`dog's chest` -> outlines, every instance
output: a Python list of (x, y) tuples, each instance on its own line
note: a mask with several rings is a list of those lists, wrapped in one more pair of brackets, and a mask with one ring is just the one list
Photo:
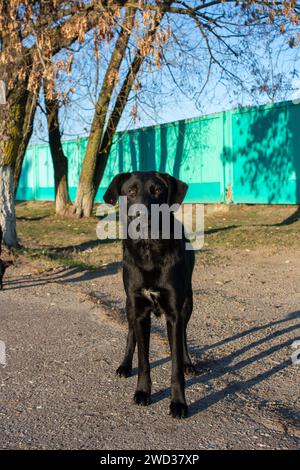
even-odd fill
[(148, 271), (156, 269), (161, 266), (162, 258), (160, 251), (156, 247), (149, 243), (144, 242), (140, 247), (139, 252), (138, 258), (139, 256), (139, 261), (138, 261), (140, 265), (143, 269)]
[(142, 296), (146, 298), (152, 302), (154, 302), (158, 300), (160, 295), (160, 291), (156, 289), (152, 288), (143, 288), (141, 291)]

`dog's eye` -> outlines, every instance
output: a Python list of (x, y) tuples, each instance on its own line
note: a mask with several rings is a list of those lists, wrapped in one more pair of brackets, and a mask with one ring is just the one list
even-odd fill
[(134, 188), (129, 188), (128, 192), (127, 194), (132, 197), (136, 196), (137, 192), (136, 188), (132, 187)]
[(151, 193), (156, 196), (159, 196), (160, 195), (162, 190), (161, 189), (159, 186), (152, 186), (150, 189)]

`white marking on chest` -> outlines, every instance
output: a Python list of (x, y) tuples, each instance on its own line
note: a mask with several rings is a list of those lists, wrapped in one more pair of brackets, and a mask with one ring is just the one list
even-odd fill
[(160, 293), (161, 292), (150, 289), (146, 289), (144, 287), (141, 291), (142, 295), (149, 300), (153, 302), (155, 300), (157, 300), (160, 295)]

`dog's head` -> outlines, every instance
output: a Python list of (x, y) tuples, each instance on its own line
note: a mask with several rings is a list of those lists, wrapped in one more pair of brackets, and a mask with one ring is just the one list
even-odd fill
[(0, 290), (2, 290), (3, 286), (3, 277), (7, 268), (12, 265), (13, 265), (13, 262), (11, 261), (2, 261), (0, 258)]
[(109, 204), (116, 205), (119, 196), (127, 196), (128, 208), (133, 204), (144, 204), (149, 210), (152, 204), (168, 204), (169, 206), (182, 203), (188, 189), (188, 185), (172, 176), (168, 174), (156, 172), (133, 172), (131, 173), (122, 173), (118, 175), (113, 179), (104, 196), (104, 201)]
[[(127, 214), (121, 214), (127, 216), (129, 221), (140, 217), (142, 212), (146, 214), (140, 223), (140, 229), (146, 233), (149, 233), (148, 228), (156, 226), (158, 230), (161, 225), (162, 214), (161, 213), (155, 224), (151, 218), (151, 209), (153, 205), (160, 206), (164, 204), (170, 207), (181, 204), (186, 194), (188, 187), (185, 183), (167, 174), (156, 172), (135, 172), (131, 173), (122, 173), (116, 176), (112, 181), (104, 196), (104, 201), (115, 206), (120, 196), (125, 196), (127, 201)], [(131, 212), (130, 210), (131, 206), (134, 206)], [(136, 212), (133, 211), (137, 208)]]

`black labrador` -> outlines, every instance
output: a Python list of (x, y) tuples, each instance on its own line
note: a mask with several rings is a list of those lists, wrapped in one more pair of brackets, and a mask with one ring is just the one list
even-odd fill
[[(4, 261), (0, 259), (0, 290), (4, 289), (3, 288), (3, 277), (7, 268), (13, 264), (13, 262), (11, 261)], [(1, 250), (3, 234), (1, 227), (0, 225), (0, 257), (1, 255)]]
[[(173, 212), (169, 215), (171, 220), (170, 239), (164, 239), (161, 235), (156, 239), (132, 238), (128, 237), (123, 240), (123, 280), (127, 298), (126, 307), (129, 328), (125, 356), (120, 366), (116, 371), (119, 376), (126, 377), (130, 376), (132, 369), (132, 361), (136, 345), (138, 345), (138, 380), (134, 400), (136, 404), (147, 406), (151, 400), (151, 385), (149, 355), (149, 347), (151, 320), (151, 312), (157, 315), (164, 313), (166, 319), (168, 336), (171, 352), (172, 362), (171, 395), (170, 414), (176, 418), (183, 418), (187, 416), (188, 412), (185, 396), (185, 386), (184, 373), (196, 373), (188, 352), (186, 330), (193, 308), (192, 281), (192, 274), (194, 266), (194, 252), (186, 249), (187, 238), (176, 239), (174, 228), (176, 224)], [(109, 204), (116, 205), (119, 196), (126, 196), (128, 210), (134, 204), (143, 204), (151, 214), (151, 206), (165, 204), (169, 206), (182, 203), (188, 188), (186, 184), (169, 175), (156, 172), (135, 172), (118, 174), (112, 181), (104, 196), (104, 201)], [(151, 219), (149, 215), (148, 225), (151, 229)], [(132, 221), (127, 212), (127, 221)]]

